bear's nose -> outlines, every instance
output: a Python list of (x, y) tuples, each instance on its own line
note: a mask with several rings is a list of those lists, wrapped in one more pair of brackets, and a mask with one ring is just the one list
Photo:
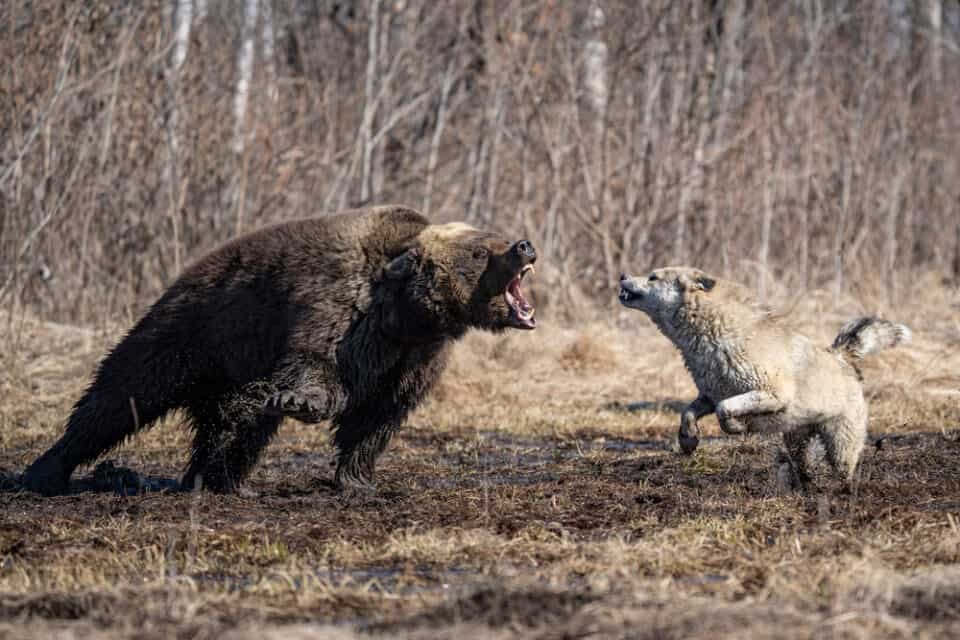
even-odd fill
[(520, 256), (533, 259), (537, 256), (533, 246), (528, 240), (522, 240), (517, 242), (515, 246), (515, 250)]

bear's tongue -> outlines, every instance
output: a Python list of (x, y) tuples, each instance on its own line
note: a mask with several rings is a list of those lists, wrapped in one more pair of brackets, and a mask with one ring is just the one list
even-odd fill
[(508, 304), (522, 322), (532, 325), (535, 310), (525, 298), (522, 292), (521, 285), (523, 277), (529, 272), (533, 272), (533, 265), (527, 265), (521, 271), (508, 285), (505, 292), (505, 297)]

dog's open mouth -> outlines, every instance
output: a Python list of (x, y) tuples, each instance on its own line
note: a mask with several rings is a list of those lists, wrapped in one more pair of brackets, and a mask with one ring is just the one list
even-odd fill
[(524, 297), (521, 287), (522, 282), (527, 274), (535, 272), (533, 265), (529, 264), (523, 267), (518, 275), (510, 281), (504, 293), (505, 299), (510, 309), (510, 317), (514, 327), (531, 330), (536, 328), (535, 309)]
[(626, 304), (631, 301), (641, 298), (642, 294), (632, 292), (621, 286), (618, 296), (621, 304)]

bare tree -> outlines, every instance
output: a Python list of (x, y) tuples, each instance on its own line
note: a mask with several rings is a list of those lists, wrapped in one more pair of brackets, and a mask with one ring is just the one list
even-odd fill
[(586, 41), (584, 45), (584, 91), (589, 105), (594, 115), (594, 130), (598, 138), (602, 135), (609, 93), (608, 76), (608, 48), (603, 36), (606, 19), (601, 0), (591, 0), (587, 9), (586, 26)]
[(960, 196), (960, 130), (950, 125), (960, 117), (960, 4), (940, 0), (865, 2), (709, 0), (584, 0), (580, 3), (470, 0), (244, 1), (235, 22), (225, 19), (230, 8), (203, 0), (166, 0), (156, 4), (111, 3), (108, 14), (47, 2), (42, 26), (34, 3), (0, 3), (0, 24), (34, 26), (4, 31), (0, 52), (12, 73), (0, 74), (0, 256), (4, 293), (47, 314), (83, 318), (94, 308), (126, 313), (160, 289), (193, 254), (249, 226), (369, 202), (419, 202), (433, 219), (460, 219), (528, 235), (537, 243), (544, 265), (535, 286), (565, 307), (608, 295), (617, 272), (683, 261), (755, 282), (762, 296), (773, 296), (775, 279), (832, 291), (837, 305), (846, 301), (852, 280), (886, 292), (892, 305), (911, 295), (902, 273), (952, 268), (957, 213)]
[(247, 126), (246, 117), (249, 99), (250, 87), (254, 69), (256, 28), (258, 18), (259, 0), (244, 0), (242, 29), (240, 46), (237, 55), (237, 74), (234, 95), (233, 113), (234, 119), (234, 131), (232, 148), (236, 161), (236, 166), (240, 168), (240, 177), (236, 177), (230, 202), (236, 206), (236, 232), (239, 233), (243, 227), (246, 193), (246, 156)]
[(168, 107), (166, 123), (166, 134), (168, 146), (168, 157), (165, 180), (168, 186), (169, 202), (169, 214), (174, 234), (173, 242), (174, 252), (174, 268), (177, 273), (182, 268), (180, 217), (181, 189), (179, 168), (180, 162), (180, 150), (178, 128), (181, 111), (180, 86), (180, 71), (187, 57), (194, 10), (193, 0), (175, 0), (171, 22), (174, 38), (170, 59), (168, 78)]
[(275, 59), (275, 35), (272, 0), (260, 0), (262, 53), (264, 74), (265, 92), (267, 99), (266, 103), (272, 108), (277, 99), (277, 93)]
[(943, 19), (943, 7), (942, 0), (927, 0), (927, 10), (930, 28), (930, 62), (932, 73), (934, 83), (939, 87), (943, 81), (942, 64), (942, 41)]

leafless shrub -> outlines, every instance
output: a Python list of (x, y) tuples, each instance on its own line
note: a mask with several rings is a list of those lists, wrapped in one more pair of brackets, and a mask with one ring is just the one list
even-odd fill
[(764, 297), (776, 281), (796, 289), (831, 287), (835, 301), (862, 286), (881, 290), (886, 305), (911, 300), (914, 271), (956, 271), (960, 161), (957, 157), (960, 72), (960, 7), (947, 2), (868, 2), (620, 1), (482, 3), (477, 0), (313, 3), (296, 0), (249, 0), (243, 12), (230, 3), (179, 1), (58, 3), (48, 0), (0, 6), (0, 102), (0, 295), (6, 304), (24, 305), (55, 319), (86, 322), (141, 309), (198, 253), (252, 226), (351, 206), (393, 201), (421, 206), (437, 219), (461, 219), (531, 237), (543, 255), (539, 292), (555, 313), (576, 311), (584, 300), (607, 300), (618, 272), (681, 260), (751, 281)]

